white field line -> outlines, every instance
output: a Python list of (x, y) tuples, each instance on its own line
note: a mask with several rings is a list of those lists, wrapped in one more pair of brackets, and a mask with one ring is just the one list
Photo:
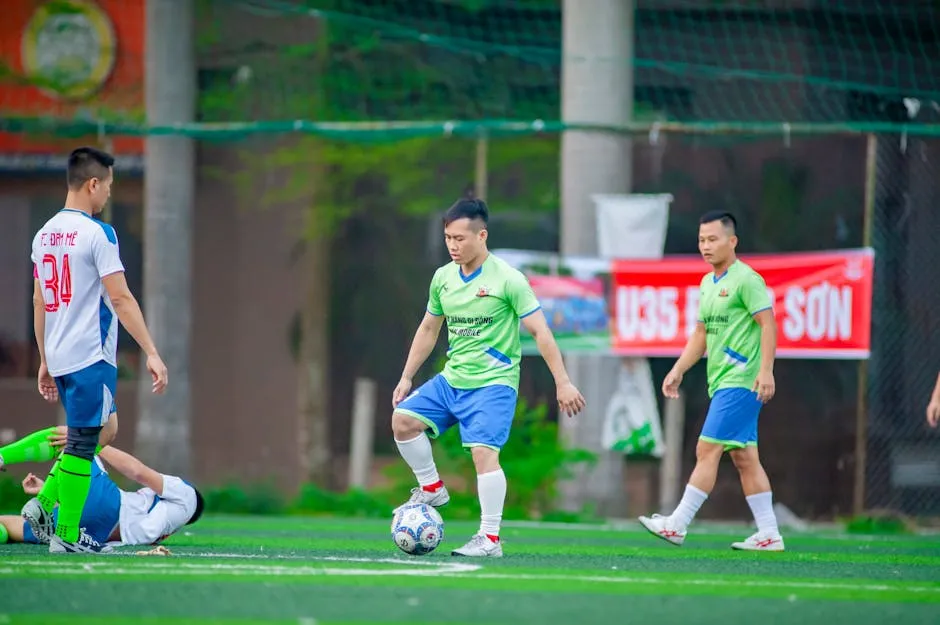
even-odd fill
[[(455, 562), (441, 562), (429, 560), (405, 560), (393, 558), (382, 558), (277, 556), (273, 557), (256, 555), (247, 559), (295, 560), (361, 564), (382, 564), (395, 565), (376, 568), (337, 568), (296, 565), (290, 566), (273, 564), (192, 562), (156, 556), (150, 556), (113, 558), (108, 556), (90, 561), (51, 559), (10, 561), (0, 568), (0, 574), (12, 574), (19, 570), (37, 569), (64, 574), (84, 574), (123, 575), (147, 572), (151, 570), (176, 571), (182, 574), (203, 575), (211, 574), (252, 575), (283, 575), (287, 576), (310, 575), (410, 575), (414, 576), (465, 573), (480, 570), (481, 565)], [(243, 557), (236, 554), (215, 554), (205, 553), (197, 556), (230, 558)]]
[(400, 568), (345, 568), (283, 565), (255, 563), (218, 563), (175, 561), (153, 558), (146, 561), (135, 561), (135, 566), (121, 566), (128, 560), (107, 558), (90, 562), (66, 561), (56, 559), (9, 561), (0, 566), (0, 575), (14, 575), (33, 569), (70, 575), (93, 575), (120, 576), (145, 574), (150, 571), (171, 572), (178, 575), (279, 576), (441, 576), (470, 579), (582, 582), (604, 584), (645, 585), (661, 585), (673, 588), (677, 583), (681, 585), (720, 588), (769, 588), (792, 591), (807, 590), (851, 590), (875, 593), (901, 591), (940, 596), (940, 587), (912, 584), (902, 586), (866, 583), (855, 584), (843, 582), (735, 579), (684, 579), (680, 581), (658, 577), (556, 574), (506, 573), (481, 573), (482, 565), (472, 564), (424, 561), (409, 562), (391, 558), (378, 559), (360, 558), (322, 557), (304, 559), (311, 561), (387, 564), (396, 564)]
[[(420, 557), (384, 558), (329, 556), (313, 556), (302, 554), (266, 554), (262, 553), (254, 554), (203, 552), (194, 553), (190, 552), (180, 552), (178, 556), (188, 558), (205, 558), (263, 560), (285, 560), (360, 563), (371, 563), (390, 564), (406, 566), (429, 567), (455, 566), (455, 562), (443, 562)], [(125, 556), (132, 556), (134, 552), (128, 551), (110, 553), (108, 557), (116, 555)], [(481, 568), (474, 564), (474, 570)], [(462, 564), (458, 566), (470, 566)]]

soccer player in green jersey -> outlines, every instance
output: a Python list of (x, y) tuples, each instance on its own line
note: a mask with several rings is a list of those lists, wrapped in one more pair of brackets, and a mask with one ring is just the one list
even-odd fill
[[(433, 438), (457, 424), (464, 447), (469, 448), (478, 476), (477, 484), (481, 510), (481, 527), (465, 546), (451, 552), (454, 556), (499, 557), (503, 554), (499, 533), (507, 486), (506, 477), (499, 464), (499, 452), (508, 439), (515, 412), (521, 360), (520, 323), (533, 335), (540, 353), (554, 376), (559, 410), (571, 416), (581, 411), (586, 401), (569, 379), (559, 350), (531, 286), (522, 273), (487, 251), (488, 210), (483, 201), (465, 199), (457, 201), (444, 215), (445, 240), (452, 262), (438, 269), (431, 280), (427, 310), (412, 343), (400, 381), (394, 391), (392, 427), (397, 447), (419, 482), (407, 503), (425, 503), (439, 508), (450, 499), (436, 468), (427, 431)], [(448, 359), (444, 371), (411, 393), (413, 376), (432, 352), (445, 319), (448, 333)]]
[(697, 462), (680, 503), (670, 516), (639, 517), (640, 522), (652, 533), (675, 545), (683, 544), (687, 528), (715, 485), (722, 452), (729, 452), (738, 471), (745, 496), (754, 516), (758, 531), (744, 541), (731, 544), (733, 549), (757, 551), (783, 551), (784, 545), (773, 510), (771, 485), (759, 459), (757, 444), (758, 418), (761, 406), (773, 397), (775, 390), (773, 371), (776, 345), (776, 325), (771, 301), (763, 278), (749, 266), (736, 258), (736, 221), (730, 213), (710, 212), (700, 219), (699, 248), (704, 258), (714, 269), (701, 280), (699, 310), (696, 327), (680, 357), (664, 380), (662, 390), (667, 398), (676, 398), (684, 374), (707, 353), (708, 392), (711, 402), (696, 449)]

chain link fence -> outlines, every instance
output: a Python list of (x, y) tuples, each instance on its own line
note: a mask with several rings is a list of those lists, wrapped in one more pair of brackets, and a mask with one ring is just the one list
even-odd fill
[(940, 288), (936, 287), (940, 274), (940, 140), (894, 135), (876, 137), (873, 149), (875, 153), (871, 238), (876, 251), (872, 357), (867, 369), (867, 444), (860, 449), (865, 489), (855, 495), (865, 508), (894, 510), (912, 516), (940, 516), (940, 435), (926, 425), (926, 407), (940, 367)]

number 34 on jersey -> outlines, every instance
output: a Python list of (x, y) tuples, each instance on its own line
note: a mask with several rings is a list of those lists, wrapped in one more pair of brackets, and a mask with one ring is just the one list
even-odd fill
[(57, 312), (63, 304), (66, 308), (72, 300), (72, 284), (70, 262), (68, 253), (62, 255), (61, 263), (54, 254), (47, 253), (42, 256), (40, 274), (38, 277), (42, 283), (44, 292), (45, 312)]

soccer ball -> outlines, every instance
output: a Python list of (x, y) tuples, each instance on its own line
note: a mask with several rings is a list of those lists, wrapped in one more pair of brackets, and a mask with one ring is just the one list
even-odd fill
[(407, 504), (398, 509), (393, 518), (391, 526), (391, 535), (398, 548), (406, 554), (417, 556), (429, 554), (440, 544), (443, 538), (444, 526), (442, 517), (435, 508), (426, 504)]

